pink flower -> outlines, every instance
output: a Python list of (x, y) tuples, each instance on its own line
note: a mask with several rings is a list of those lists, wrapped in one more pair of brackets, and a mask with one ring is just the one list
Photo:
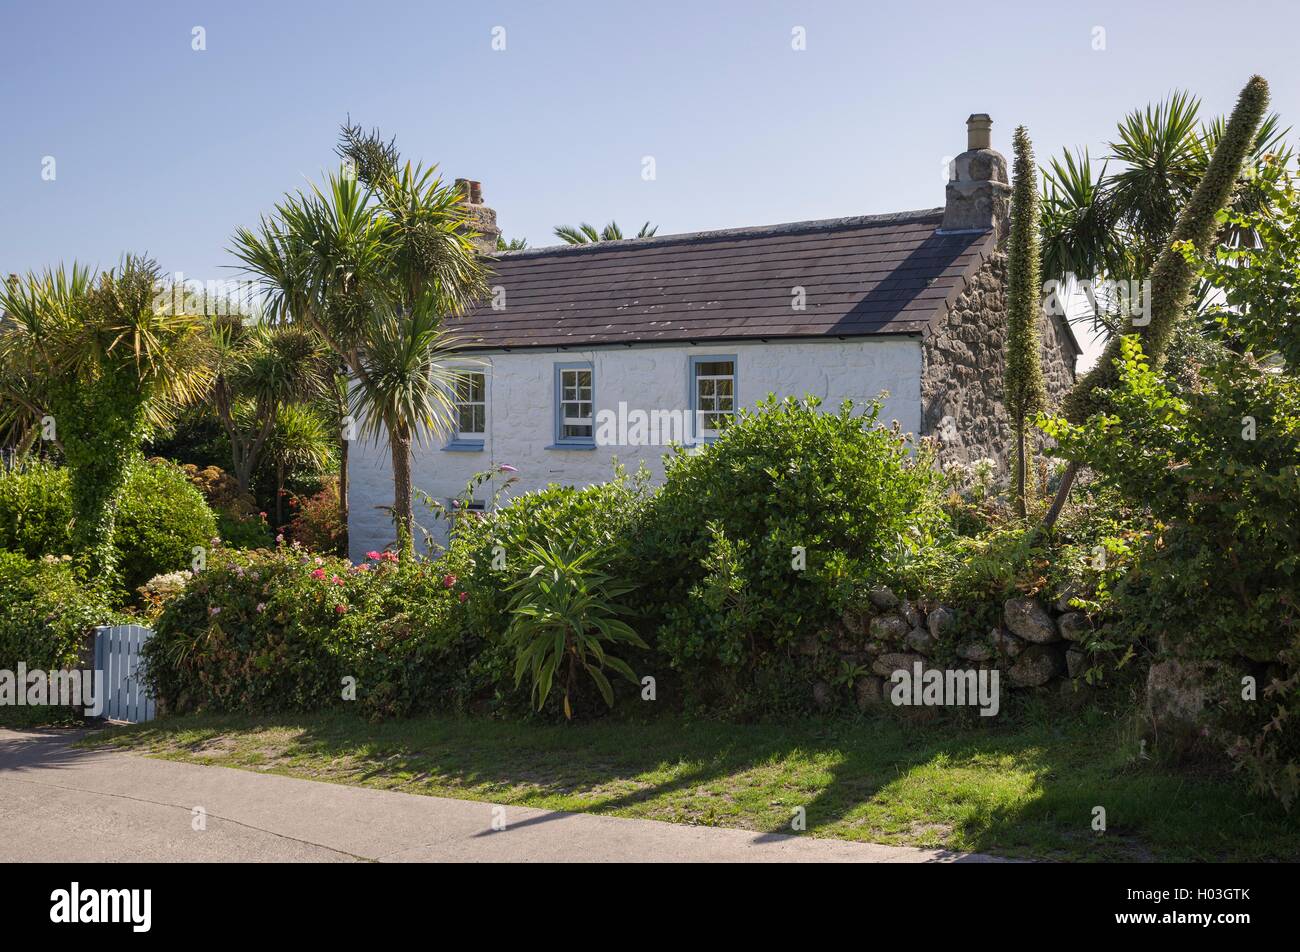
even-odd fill
[(256, 612), (260, 614), (264, 612), (266, 607), (265, 603), (259, 602), (256, 607)]
[(457, 583), (457, 576), (450, 574), (444, 576), (443, 583), (446, 588), (451, 588)]
[(374, 550), (367, 552), (366, 557), (372, 560), (377, 560), (381, 559), (381, 554), (377, 551)]
[(263, 511), (259, 513), (260, 518), (264, 520), (267, 518), (267, 512)]
[(498, 468), (500, 472), (507, 473), (517, 473), (518, 469), (508, 464), (501, 464)]
[(342, 614), (347, 612), (348, 606), (344, 604), (336, 604), (335, 609), (336, 614)]
[(284, 539), (283, 533), (281, 533), (276, 535), (275, 541), (278, 543), (283, 543)]
[(345, 584), (343, 579), (336, 575), (331, 578), (331, 581), (333, 585), (341, 586)]
[(210, 617), (214, 617), (220, 613), (222, 609), (218, 606), (211, 606), (209, 609), (209, 613)]
[(310, 573), (312, 577), (318, 580), (325, 578), (325, 571), (321, 568), (317, 568)]
[(468, 596), (468, 591), (461, 591), (459, 594), (459, 600), (462, 604), (467, 600)]

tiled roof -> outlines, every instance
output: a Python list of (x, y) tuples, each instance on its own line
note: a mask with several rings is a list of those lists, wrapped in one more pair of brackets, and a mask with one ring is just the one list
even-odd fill
[[(926, 333), (983, 259), (991, 242), (991, 232), (938, 233), (942, 209), (886, 215), (858, 217), (501, 253), (495, 257), (489, 285), (504, 290), (504, 307), (495, 311), (488, 302), (451, 325), (464, 346), (485, 348), (574, 346), (619, 343)], [(802, 311), (791, 306), (798, 286), (805, 290), (806, 306)]]

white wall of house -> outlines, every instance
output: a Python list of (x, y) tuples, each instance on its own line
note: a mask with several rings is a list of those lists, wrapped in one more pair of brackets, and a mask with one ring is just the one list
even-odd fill
[[(689, 421), (692, 358), (735, 357), (737, 406), (750, 406), (770, 393), (785, 396), (817, 395), (830, 410), (848, 398), (861, 408), (887, 390), (881, 422), (898, 421), (906, 432), (918, 432), (921, 425), (921, 346), (918, 338), (900, 336), (818, 341), (724, 343), (716, 346), (615, 345), (582, 350), (522, 350), (474, 353), (468, 360), (487, 373), (486, 422), (481, 451), (457, 451), (445, 448), (442, 441), (414, 449), (413, 486), (445, 502), (461, 493), (474, 474), (506, 463), (517, 468), (519, 481), (509, 489), (514, 495), (556, 483), (582, 486), (610, 479), (614, 456), (633, 473), (643, 461), (657, 480), (662, 478), (664, 445), (617, 445), (599, 445), (592, 449), (557, 449), (555, 365), (589, 362), (594, 370), (594, 403), (597, 419), (603, 409), (617, 415), (620, 402), (629, 411), (679, 411)], [(353, 560), (393, 543), (394, 533), (389, 513), (377, 507), (391, 507), (393, 490), (388, 446), (354, 441), (350, 455), (350, 547)], [(432, 530), (436, 521), (417, 503), (416, 522)]]

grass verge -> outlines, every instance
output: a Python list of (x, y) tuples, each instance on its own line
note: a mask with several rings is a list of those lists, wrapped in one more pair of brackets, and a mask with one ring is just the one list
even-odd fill
[[(374, 724), (342, 713), (291, 717), (187, 717), (98, 732), (81, 743), (127, 749), (165, 758), (421, 794), (771, 832), (790, 832), (792, 813), (803, 806), (809, 835), (1040, 859), (1097, 860), (1294, 860), (1300, 857), (1300, 819), (1249, 793), (1236, 777), (1174, 769), (1144, 759), (1130, 720), (1090, 711), (1064, 717), (1030, 708), (1008, 725), (920, 724), (888, 717), (795, 725), (742, 725), (672, 719), (640, 724), (609, 721), (565, 726), (435, 716)], [(1093, 830), (1095, 807), (1105, 808), (1106, 832)]]

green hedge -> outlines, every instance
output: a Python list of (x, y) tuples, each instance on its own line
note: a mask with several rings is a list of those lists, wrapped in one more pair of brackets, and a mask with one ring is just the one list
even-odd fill
[(452, 709), (467, 702), (464, 673), (474, 652), (463, 632), (463, 585), (433, 561), (398, 565), (381, 559), (354, 566), (345, 560), (311, 555), (294, 546), (271, 551), (244, 552), (220, 550), (210, 555), (207, 569), (189, 582), (184, 592), (168, 601), (145, 648), (146, 680), (172, 711), (303, 711), (345, 705), (344, 678), (355, 678), (355, 707), (373, 716), (403, 715), (436, 708)]
[(695, 452), (678, 451), (669, 459), (664, 485), (650, 500), (631, 539), (632, 556), (643, 576), (643, 602), (661, 621), (655, 642), (669, 665), (683, 674), (686, 700), (691, 706), (740, 715), (807, 708), (813, 674), (794, 652), (798, 639), (819, 633), (836, 620), (862, 579), (890, 580), (906, 555), (947, 538), (949, 530), (941, 505), (941, 479), (930, 458), (897, 429), (878, 425), (879, 404), (861, 414), (847, 403), (834, 413), (822, 412), (816, 400), (768, 399), (740, 415), (719, 440)]
[(57, 670), (76, 666), (93, 627), (112, 620), (107, 598), (78, 581), (70, 562), (50, 557), (34, 560), (13, 552), (0, 552), (0, 669), (13, 671), (21, 661), (30, 669)]
[[(114, 542), (120, 554), (119, 567), (124, 588), (130, 593), (157, 574), (190, 568), (194, 546), (208, 546), (218, 530), (215, 515), (178, 466), (141, 460), (132, 465), (125, 491), (119, 501)], [(0, 474), (0, 548), (22, 553), (30, 557), (73, 555), (70, 527), (72, 516), (68, 471), (43, 463)]]

